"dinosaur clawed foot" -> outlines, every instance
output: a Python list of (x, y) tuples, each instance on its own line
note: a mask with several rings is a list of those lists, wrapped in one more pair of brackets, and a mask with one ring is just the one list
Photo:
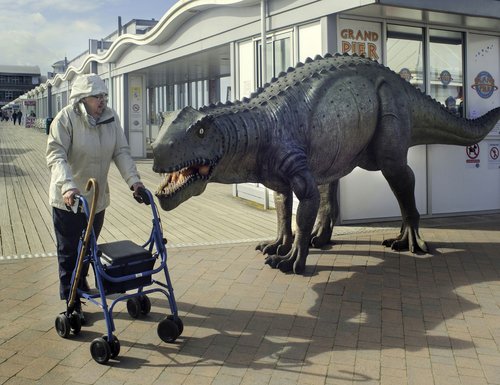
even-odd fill
[(278, 268), (281, 272), (285, 273), (289, 273), (302, 274), (305, 270), (305, 258), (297, 258), (296, 253), (291, 252), (285, 256), (275, 255), (271, 255), (266, 258), (265, 263), (273, 268)]
[(313, 236), (312, 238), (311, 236), (310, 247), (320, 249), (328, 245), (333, 245), (336, 243), (330, 239), (330, 237), (327, 238), (319, 236)]
[(410, 226), (405, 226), (402, 231), (397, 238), (387, 239), (382, 242), (382, 245), (389, 247), (393, 250), (398, 251), (404, 251), (408, 250), (412, 253), (416, 253), (420, 252), (424, 253), (428, 253), (428, 247), (426, 243), (420, 236), (418, 233), (418, 230)]
[(272, 268), (277, 268), (278, 264), (282, 261), (281, 260), (278, 255), (270, 255), (265, 258), (265, 262), (264, 263), (268, 265)]
[(256, 250), (260, 251), (266, 255), (278, 255), (282, 256), (287, 255), (290, 251), (292, 247), (292, 242), (285, 242), (280, 239), (275, 240), (277, 241), (271, 242), (262, 242), (256, 246)]
[(332, 230), (330, 226), (318, 226), (311, 232), (310, 246), (314, 248), (321, 248), (329, 244), (332, 244), (331, 238), (332, 234)]

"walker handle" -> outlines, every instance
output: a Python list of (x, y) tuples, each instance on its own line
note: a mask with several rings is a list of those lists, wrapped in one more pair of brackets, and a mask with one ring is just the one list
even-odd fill
[(137, 190), (137, 192), (133, 194), (134, 199), (139, 203), (143, 203), (147, 205), (149, 205), (151, 204), (150, 199), (150, 197), (145, 188), (139, 187)]

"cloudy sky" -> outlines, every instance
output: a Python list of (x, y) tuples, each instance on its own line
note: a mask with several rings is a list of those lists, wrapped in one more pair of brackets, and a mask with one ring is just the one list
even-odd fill
[(88, 39), (100, 39), (108, 35), (117, 29), (119, 15), (122, 19), (122, 25), (133, 19), (154, 19), (159, 20), (177, 0), (13, 0), (0, 0), (0, 23), (2, 30), (0, 37), (0, 64), (15, 65), (39, 65), (42, 75), (46, 75), (48, 71), (52, 71), (52, 65), (66, 56), (70, 60), (88, 49)]

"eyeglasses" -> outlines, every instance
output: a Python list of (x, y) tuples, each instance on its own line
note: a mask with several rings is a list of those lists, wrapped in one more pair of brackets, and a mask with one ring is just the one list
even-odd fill
[(108, 99), (108, 95), (106, 94), (100, 94), (96, 95), (91, 95), (90, 97), (94, 98), (100, 101), (106, 101), (107, 103)]

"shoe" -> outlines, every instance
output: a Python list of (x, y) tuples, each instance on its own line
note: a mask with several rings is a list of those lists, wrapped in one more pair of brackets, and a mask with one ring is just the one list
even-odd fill
[(79, 289), (85, 292), (90, 292), (90, 286), (86, 278), (87, 277), (82, 277), (84, 278), (80, 278), (79, 287)]
[(86, 278), (81, 278), (80, 280), (79, 289), (89, 295), (98, 295), (99, 293), (98, 289), (94, 288), (91, 288)]
[(86, 320), (84, 314), (84, 313), (81, 307), (82, 303), (81, 302), (77, 302), (75, 305), (74, 311), (80, 318), (80, 323), (81, 325), (85, 325), (86, 324)]

